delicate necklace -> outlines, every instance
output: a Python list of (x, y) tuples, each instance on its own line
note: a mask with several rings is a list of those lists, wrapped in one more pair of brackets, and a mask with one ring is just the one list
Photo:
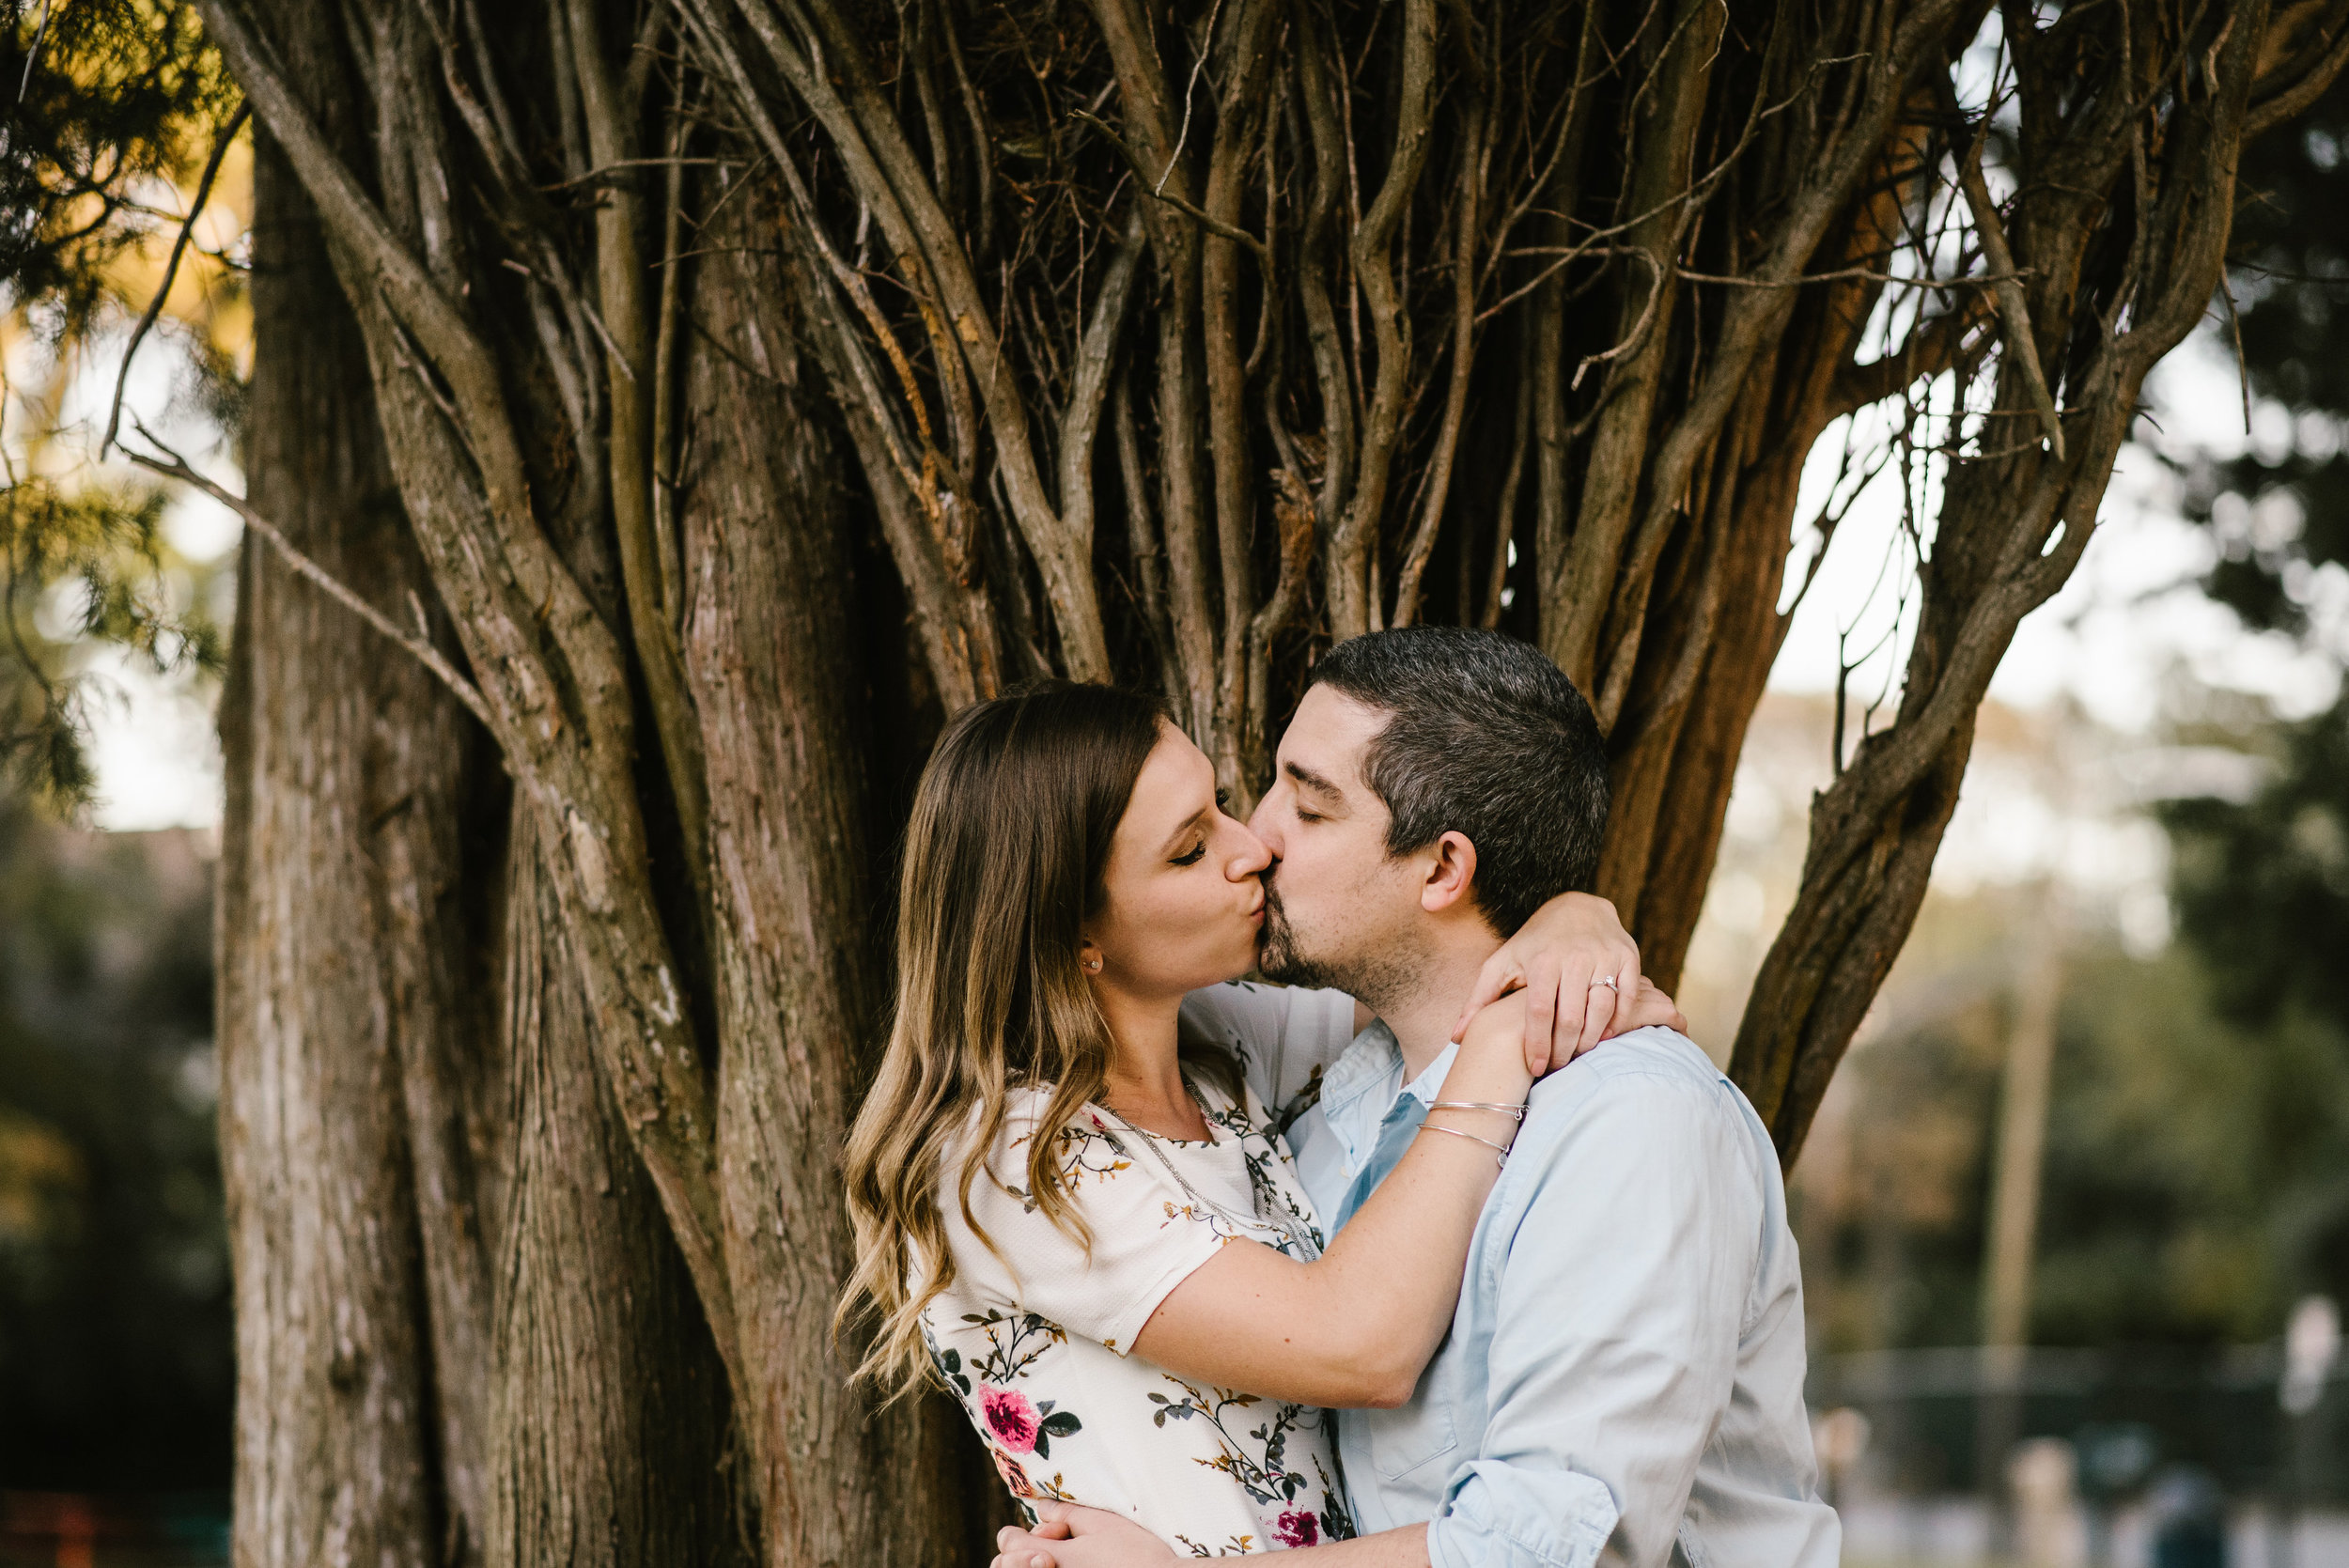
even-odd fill
[[(1134, 1126), (1106, 1103), (1101, 1108), (1125, 1130), (1133, 1134), (1191, 1202), (1241, 1231), (1278, 1232), (1289, 1245), (1276, 1249), (1307, 1262), (1319, 1257), (1321, 1250), (1309, 1227), (1294, 1216), (1281, 1211), (1268, 1217), (1257, 1215), (1240, 1216), (1197, 1189), (1165, 1153), (1159, 1137)], [(1198, 1097), (1187, 1076), (1184, 1082), (1197, 1104)], [(1111, 1141), (1124, 1152), (1124, 1144), (1112, 1134)]]

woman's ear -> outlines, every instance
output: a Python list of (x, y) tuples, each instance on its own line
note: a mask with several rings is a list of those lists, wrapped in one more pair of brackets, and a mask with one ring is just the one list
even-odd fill
[(1103, 958), (1100, 950), (1090, 939), (1081, 940), (1079, 955), (1081, 968), (1089, 975), (1097, 975), (1102, 970)]
[(1441, 912), (1468, 900), (1478, 862), (1474, 844), (1462, 833), (1453, 831), (1444, 832), (1436, 843), (1422, 893), (1423, 908), (1431, 913)]

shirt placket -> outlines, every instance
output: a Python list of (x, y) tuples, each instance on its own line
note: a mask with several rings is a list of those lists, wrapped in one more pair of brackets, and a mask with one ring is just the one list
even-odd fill
[(1381, 1121), (1374, 1146), (1347, 1188), (1331, 1231), (1343, 1227), (1399, 1161), (1425, 1118), (1427, 1106), (1415, 1095), (1408, 1093), (1399, 1094)]

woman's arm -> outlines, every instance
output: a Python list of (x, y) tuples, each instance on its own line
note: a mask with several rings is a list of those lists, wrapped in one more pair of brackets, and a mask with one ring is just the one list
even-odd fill
[[(1175, 1553), (1148, 1530), (1123, 1516), (1090, 1508), (1048, 1503), (1039, 1508), (1040, 1523), (1034, 1532), (1009, 1526), (997, 1532), (998, 1552), (989, 1568), (1147, 1568), (1180, 1560)], [(1312, 1568), (1429, 1568), (1426, 1525), (1418, 1524), (1301, 1549)]]
[[(1497, 1110), (1429, 1110), (1425, 1126), (1396, 1166), (1318, 1260), (1302, 1264), (1261, 1244), (1235, 1241), (1197, 1268), (1159, 1303), (1135, 1341), (1134, 1352), (1183, 1377), (1283, 1400), (1327, 1406), (1394, 1406), (1408, 1399), (1451, 1321), (1474, 1226), (1501, 1168), (1497, 1152), (1513, 1139), (1517, 1121)], [(1485, 1010), (1471, 1025), (1443, 1085), (1441, 1099), (1522, 1107), (1531, 1080), (1523, 1060), (1518, 1005), (1513, 998)]]

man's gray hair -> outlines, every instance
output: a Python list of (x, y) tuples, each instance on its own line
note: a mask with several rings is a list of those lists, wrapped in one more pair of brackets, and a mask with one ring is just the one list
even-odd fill
[(1497, 631), (1430, 626), (1374, 632), (1340, 643), (1314, 664), (1311, 679), (1389, 716), (1387, 725), (1364, 751), (1363, 780), (1392, 814), (1385, 845), (1391, 857), (1410, 853), (1456, 830), (1476, 846), (1477, 864), (1470, 891), (1476, 906), (1499, 936), (1512, 936), (1547, 900), (1565, 891), (1588, 891), (1595, 877), (1609, 804), (1608, 756), (1594, 714), (1572, 682), (1537, 649)]

